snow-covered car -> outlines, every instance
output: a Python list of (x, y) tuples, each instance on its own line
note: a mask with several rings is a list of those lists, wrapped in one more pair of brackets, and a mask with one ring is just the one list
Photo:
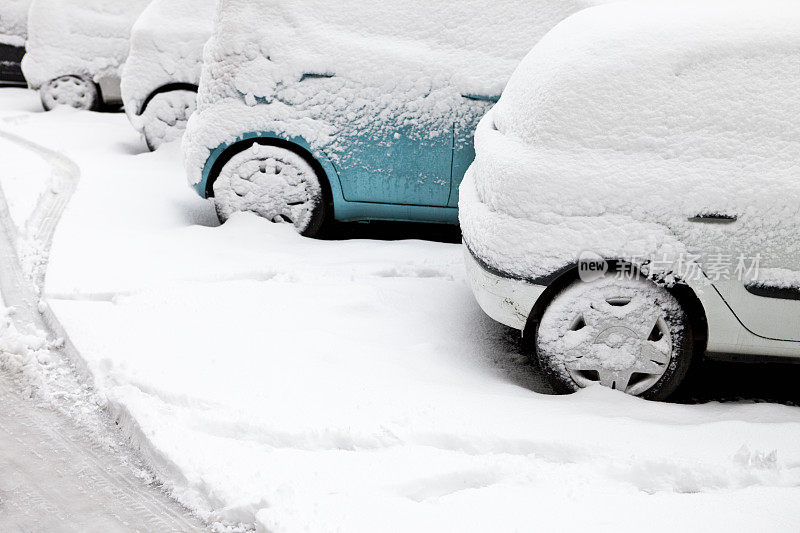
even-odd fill
[(141, 14), (131, 30), (130, 52), (122, 72), (121, 91), (125, 110), (133, 126), (143, 135), (148, 147), (153, 151), (163, 143), (177, 139), (183, 132), (186, 122), (196, 106), (197, 91), (202, 65), (203, 47), (212, 32), (217, 0), (153, 0)]
[(302, 0), (263, 2), (253, 0), (221, 0), (213, 35), (206, 46), (197, 110), (190, 118), (183, 142), (188, 179), (202, 197), (213, 197), (222, 221), (236, 211), (252, 211), (270, 220), (290, 222), (304, 235), (315, 235), (327, 219), (347, 221), (379, 219), (457, 224), (458, 186), (474, 155), (472, 135), (479, 118), (494, 104), (518, 62), (544, 33), (570, 14), (599, 0), (499, 0), (488, 6), (485, 0), (464, 0), (456, 5), (450, 0), (417, 0), (401, 2)]
[(120, 85), (120, 72), (128, 53), (131, 26), (150, 0), (33, 0), (29, 13), (26, 53), (22, 61), (22, 69), (30, 88), (39, 90), (43, 106), (47, 111), (58, 105), (66, 105), (81, 109), (96, 109), (106, 104), (121, 104)]
[(29, 5), (32, 0), (5, 0), (0, 8), (0, 84), (13, 85), (25, 85), (25, 80), (21, 68), (21, 61), (25, 52), (25, 43), (27, 36), (27, 18)]
[(668, 5), (621, 3), (593, 8), (572, 16), (544, 37), (521, 63), (496, 107), (482, 119), (476, 133), (476, 158), (461, 186), (460, 217), (471, 286), (481, 307), (492, 319), (522, 331), (528, 348), (559, 391), (569, 392), (594, 382), (648, 398), (663, 399), (678, 387), (695, 357), (793, 361), (800, 356), (800, 9), (794, 1), (757, 3), (735, 1)]

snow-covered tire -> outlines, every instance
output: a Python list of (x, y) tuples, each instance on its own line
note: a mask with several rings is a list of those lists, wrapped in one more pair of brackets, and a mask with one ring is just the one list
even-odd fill
[(139, 118), (142, 123), (142, 129), (146, 144), (152, 152), (165, 143), (179, 138), (185, 129), (187, 121), (196, 108), (196, 101), (197, 93), (189, 90), (176, 90), (158, 94), (152, 98)]
[(60, 105), (64, 105), (83, 110), (97, 110), (101, 105), (101, 97), (99, 88), (92, 80), (84, 76), (74, 75), (64, 75), (49, 81), (40, 88), (40, 97), (44, 110), (49, 111)]
[(536, 357), (540, 366), (557, 392), (571, 393), (594, 382), (648, 399), (663, 400), (675, 391), (685, 377), (691, 364), (693, 347), (690, 321), (678, 300), (665, 288), (645, 279), (609, 275), (593, 282), (576, 281), (554, 297), (543, 313), (536, 332)]
[(223, 223), (235, 212), (249, 211), (274, 222), (291, 222), (298, 232), (306, 236), (314, 236), (318, 234), (326, 218), (326, 207), (320, 180), (311, 165), (297, 153), (283, 148), (256, 143), (243, 151), (236, 154), (224, 165), (213, 185), (215, 204), (219, 218)]

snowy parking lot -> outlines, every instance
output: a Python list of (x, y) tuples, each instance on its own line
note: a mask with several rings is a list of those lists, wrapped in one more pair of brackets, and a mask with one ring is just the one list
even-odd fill
[[(77, 363), (148, 465), (176, 499), (217, 527), (281, 531), (479, 531), (584, 528), (607, 531), (642, 523), (649, 530), (800, 531), (800, 413), (790, 392), (783, 403), (748, 401), (721, 402), (711, 393), (698, 393), (703, 401), (690, 404), (653, 403), (595, 386), (568, 396), (555, 396), (523, 356), (515, 333), (483, 315), (465, 280), (461, 245), (456, 242), (369, 239), (315, 240), (299, 237), (291, 228), (239, 213), (220, 227), (212, 204), (197, 197), (187, 184), (177, 142), (150, 153), (123, 114), (83, 112), (63, 108), (41, 113), (36, 92), (4, 88), (0, 94), (0, 129), (34, 141), (70, 158), (80, 169), (78, 185), (55, 231), (43, 296), (81, 355)], [(40, 194), (51, 194), (48, 167), (6, 167), (0, 182), (17, 225), (23, 227)], [(347, 230), (360, 236), (379, 237), (379, 232)], [(719, 373), (720, 381), (743, 374)]]

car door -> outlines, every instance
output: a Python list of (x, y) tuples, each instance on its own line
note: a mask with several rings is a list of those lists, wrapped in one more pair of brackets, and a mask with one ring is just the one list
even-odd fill
[(345, 200), (352, 202), (365, 202), (425, 206), (446, 206), (450, 197), (453, 142), (452, 122), (448, 120), (445, 125), (431, 129), (422, 124), (409, 124), (408, 117), (393, 116), (387, 117), (375, 117), (376, 122), (380, 121), (380, 126), (349, 137), (342, 147), (339, 165), (341, 183)]
[[(784, 211), (788, 216), (777, 216), (743, 204), (738, 211), (729, 207), (718, 210), (702, 212), (689, 217), (685, 222), (684, 241), (690, 244), (689, 254), (697, 259), (703, 273), (744, 327), (760, 337), (777, 340), (800, 341), (800, 240), (797, 226), (800, 219), (789, 197), (776, 195), (771, 201), (774, 211)], [(771, 202), (757, 203), (766, 206)]]

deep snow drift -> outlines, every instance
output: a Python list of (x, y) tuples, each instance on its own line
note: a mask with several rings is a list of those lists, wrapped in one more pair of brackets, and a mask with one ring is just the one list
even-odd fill
[(413, 241), (312, 241), (249, 214), (216, 228), (213, 208), (186, 187), (177, 145), (149, 154), (124, 116), (59, 110), (48, 114), (14, 110), (36, 108), (36, 94), (23, 91), (0, 92), (0, 126), (66, 153), (81, 166), (82, 179), (56, 235), (47, 285), (48, 300), (81, 351), (101, 393), (173, 493), (205, 517), (278, 531), (489, 530), (584, 528), (614, 531), (634, 523), (656, 530), (800, 529), (796, 503), (800, 493), (800, 419), (797, 408), (770, 404), (710, 404), (695, 406), (654, 404), (596, 387), (565, 397), (547, 396), (535, 373), (521, 361), (513, 335), (483, 316), (465, 283), (459, 245)]

